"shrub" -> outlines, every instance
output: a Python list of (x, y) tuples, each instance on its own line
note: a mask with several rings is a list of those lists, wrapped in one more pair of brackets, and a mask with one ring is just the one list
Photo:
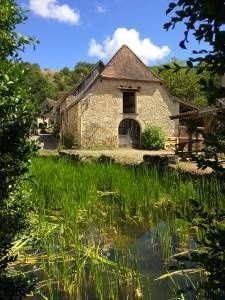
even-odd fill
[(13, 243), (18, 239), (27, 227), (25, 206), (26, 198), (20, 185), (21, 176), (25, 174), (28, 169), (29, 161), (33, 151), (33, 146), (29, 139), (30, 130), (34, 117), (34, 109), (28, 91), (24, 86), (25, 70), (23, 65), (19, 56), (19, 51), (24, 49), (26, 45), (32, 43), (33, 39), (16, 33), (17, 26), (26, 20), (23, 10), (18, 6), (14, 0), (0, 0), (0, 14), (1, 18), (0, 27), (0, 300), (17, 300), (21, 299), (33, 289), (33, 283), (24, 275), (20, 275), (9, 264), (14, 263), (17, 257), (12, 250)]
[(144, 131), (142, 135), (142, 145), (144, 149), (153, 150), (158, 150), (164, 148), (165, 142), (165, 135), (162, 130), (161, 128), (152, 126), (154, 127), (147, 127)]

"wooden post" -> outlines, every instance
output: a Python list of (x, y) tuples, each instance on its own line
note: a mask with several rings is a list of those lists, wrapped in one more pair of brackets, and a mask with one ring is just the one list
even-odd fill
[(193, 151), (192, 146), (193, 146), (192, 139), (192, 133), (188, 133), (188, 153), (191, 153), (192, 155), (192, 149)]

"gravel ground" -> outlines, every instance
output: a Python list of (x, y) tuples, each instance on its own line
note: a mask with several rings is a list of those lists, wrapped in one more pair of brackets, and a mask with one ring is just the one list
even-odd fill
[[(132, 149), (117, 149), (113, 150), (63, 150), (59, 152), (66, 154), (79, 155), (82, 161), (87, 161), (96, 160), (103, 155), (111, 158), (115, 160), (115, 162), (123, 164), (139, 164), (143, 162), (143, 156), (146, 155), (155, 156), (153, 155), (165, 156), (169, 156), (174, 155), (173, 151), (162, 150), (158, 151), (152, 151)], [(211, 168), (207, 168), (207, 169), (203, 171), (198, 169), (196, 163), (192, 162), (187, 161), (187, 162), (180, 161), (176, 164), (169, 165), (173, 168), (184, 172), (188, 172), (197, 175), (211, 174), (212, 170)], [(58, 155), (58, 151), (55, 149), (50, 150), (51, 147), (45, 147), (44, 149), (40, 150), (40, 155), (48, 156), (49, 155)]]
[(79, 155), (82, 160), (97, 159), (103, 155), (111, 158), (115, 160), (115, 162), (125, 164), (139, 164), (143, 162), (143, 156), (146, 155), (150, 155), (152, 156), (157, 155), (161, 156), (170, 155), (174, 155), (174, 152), (170, 151), (163, 150), (157, 151), (151, 151), (132, 149), (116, 149), (114, 150), (62, 150), (61, 152), (66, 154), (70, 154)]
[(185, 172), (191, 173), (197, 175), (202, 175), (211, 174), (213, 170), (210, 168), (208, 168), (204, 170), (198, 169), (196, 163), (187, 161), (187, 162), (180, 161), (177, 165), (171, 165), (171, 167), (176, 168), (174, 169), (179, 170)]

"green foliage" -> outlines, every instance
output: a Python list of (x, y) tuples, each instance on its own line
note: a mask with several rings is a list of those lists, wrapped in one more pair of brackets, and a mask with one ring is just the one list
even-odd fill
[[(220, 85), (218, 87), (218, 80), (225, 72), (225, 67), (224, 63), (225, 51), (224, 45), (225, 41), (225, 13), (224, 15), (225, 8), (225, 4), (223, 0), (214, 0), (216, 1), (204, 0), (195, 1), (189, 0), (177, 0), (170, 3), (166, 14), (172, 14), (169, 22), (164, 25), (165, 30), (174, 29), (177, 24), (180, 23), (185, 25), (184, 38), (180, 43), (181, 48), (186, 49), (187, 47), (189, 35), (193, 34), (196, 39), (199, 43), (204, 42), (204, 48), (198, 51), (194, 50), (192, 52), (193, 55), (187, 60), (187, 68), (190, 70), (194, 68), (196, 69), (197, 74), (208, 71), (210, 75), (210, 79), (200, 81), (202, 88), (207, 95), (210, 104), (215, 102), (215, 98), (221, 97), (225, 97), (225, 88)], [(175, 71), (179, 70), (180, 66), (172, 69)]]
[[(191, 69), (188, 73), (184, 63), (174, 60), (168, 64), (169, 68), (164, 68), (162, 71), (162, 66), (156, 66), (152, 68), (155, 73), (161, 77), (168, 88), (174, 95), (190, 102), (196, 105), (205, 106), (209, 103), (212, 103), (215, 98), (215, 87), (219, 87), (220, 80), (218, 76), (211, 76), (209, 72), (205, 71), (201, 74), (197, 74), (197, 69)], [(67, 67), (65, 67), (58, 72), (53, 72), (49, 70), (50, 76), (48, 75), (40, 69), (39, 65), (35, 64), (25, 63), (26, 71), (25, 87), (31, 91), (32, 101), (37, 107), (48, 97), (57, 100), (61, 94), (67, 92), (76, 86), (90, 71), (94, 65), (86, 62), (80, 62), (75, 65), (74, 70), (71, 70)], [(180, 66), (182, 68), (174, 72), (174, 65)], [(202, 89), (203, 80), (205, 83), (205, 90)]]
[(142, 144), (143, 148), (150, 150), (158, 150), (164, 148), (165, 142), (165, 135), (162, 130), (161, 128), (152, 126), (153, 127), (147, 127), (144, 131), (142, 135)]
[(2, 300), (9, 299), (19, 299), (32, 289), (33, 284), (27, 281), (25, 277), (17, 276), (11, 277), (8, 271), (8, 264), (16, 260), (16, 257), (10, 253), (11, 246), (15, 238), (20, 232), (26, 228), (25, 216), (23, 207), (26, 199), (21, 190), (21, 186), (18, 182), (19, 178), (28, 170), (28, 161), (32, 153), (33, 145), (28, 142), (29, 130), (33, 119), (32, 114), (33, 108), (24, 85), (25, 72), (23, 64), (19, 61), (18, 51), (34, 40), (15, 33), (15, 26), (22, 23), (26, 18), (23, 12), (13, 0), (4, 0), (0, 2), (0, 13), (1, 17), (0, 26), (0, 183), (1, 181), (0, 190), (0, 297)]
[(2, 0), (0, 3), (0, 13), (1, 17), (0, 26), (0, 37), (1, 41), (0, 46), (1, 60), (7, 57), (17, 57), (17, 53), (15, 53), (15, 48), (23, 50), (25, 45), (30, 44), (33, 39), (29, 37), (22, 35), (18, 34), (13, 30), (15, 30), (15, 26), (25, 21), (27, 17), (23, 13), (22, 9), (15, 5), (14, 1)]
[[(195, 105), (202, 106), (206, 106), (210, 103), (215, 99), (214, 92), (215, 86), (219, 87), (220, 81), (219, 76), (213, 76), (207, 71), (202, 72), (201, 74), (197, 74), (197, 69), (194, 68), (190, 69), (186, 68), (184, 63), (175, 59), (170, 63), (163, 66), (156, 66), (152, 68), (154, 72), (162, 78), (166, 86), (171, 92), (174, 95), (181, 99), (191, 103)], [(202, 85), (203, 81), (208, 88), (203, 90)]]
[[(38, 285), (43, 295), (51, 300), (64, 299), (68, 294), (71, 299), (88, 298), (91, 290), (90, 298), (107, 299), (111, 289), (112, 299), (136, 299), (133, 294), (126, 298), (126, 293), (137, 288), (136, 269), (140, 275), (139, 285), (143, 294), (143, 299), (157, 299), (158, 283), (155, 289), (156, 293), (152, 298), (146, 294), (146, 287), (154, 285), (155, 263), (161, 269), (161, 259), (170, 256), (176, 246), (183, 246), (189, 239), (189, 227), (185, 222), (175, 219), (174, 212), (178, 206), (181, 212), (189, 210), (189, 203), (185, 199), (199, 195), (202, 202), (213, 194), (212, 203), (208, 202), (204, 204), (206, 210), (217, 203), (224, 204), (221, 188), (217, 179), (211, 180), (204, 178), (192, 178), (168, 169), (160, 172), (154, 167), (150, 168), (145, 166), (124, 166), (120, 164), (113, 164), (109, 157), (102, 157), (93, 163), (88, 160), (84, 164), (78, 154), (68, 157), (37, 157), (32, 160), (30, 172), (36, 183), (32, 188), (31, 201), (34, 210), (38, 219), (33, 230), (38, 236), (40, 243), (41, 253), (34, 248), (26, 256), (27, 261), (35, 264), (34, 271), (43, 268), (44, 272), (44, 277)], [(173, 295), (168, 296), (165, 291), (161, 299), (169, 299)], [(105, 284), (98, 289), (98, 282), (103, 279)], [(55, 287), (54, 282), (61, 282), (60, 288)], [(122, 296), (117, 296), (117, 289), (123, 292)], [(150, 262), (147, 268), (145, 263), (146, 259)], [(144, 241), (139, 238), (145, 233)], [(112, 251), (120, 255), (111, 255)], [(154, 253), (157, 249), (157, 259)], [(55, 294), (49, 294), (54, 289)], [(127, 278), (124, 282), (124, 274)]]
[(44, 75), (40, 68), (37, 64), (24, 63), (24, 67), (26, 71), (25, 73), (24, 84), (25, 88), (29, 91), (32, 102), (36, 107), (37, 108), (39, 108), (39, 106), (47, 97), (49, 98), (56, 99), (57, 101), (58, 94), (56, 85)]
[[(203, 170), (209, 167), (215, 172), (216, 176), (222, 179), (223, 181), (225, 178), (225, 169), (224, 165), (225, 149), (225, 125), (224, 114), (223, 112), (220, 114), (218, 114), (217, 119), (217, 123), (216, 128), (212, 131), (206, 134), (203, 131), (203, 134), (207, 151), (205, 155), (204, 152), (202, 155), (193, 157), (193, 158), (197, 163), (199, 168), (203, 169)], [(207, 152), (211, 153), (210, 154), (210, 158), (211, 159), (207, 158)]]
[[(174, 28), (176, 24), (180, 22), (185, 25), (184, 39), (180, 43), (180, 47), (186, 49), (189, 33), (192, 31), (197, 41), (203, 41), (209, 44), (210, 48), (204, 49), (200, 51), (193, 51), (193, 54), (200, 55), (196, 58), (190, 58), (186, 65), (192, 69), (197, 62), (197, 75), (207, 70), (216, 76), (225, 74), (225, 67), (224, 63), (225, 51), (224, 45), (225, 41), (225, 32), (224, 28), (225, 20), (225, 4), (223, 0), (201, 0), (197, 1), (187, 0), (178, 0), (170, 3), (167, 13), (174, 13), (170, 22), (164, 25), (165, 29)], [(224, 299), (225, 295), (225, 250), (225, 212), (218, 209), (212, 211), (206, 212), (200, 204), (194, 200), (190, 201), (191, 216), (182, 214), (181, 218), (189, 222), (196, 230), (197, 234), (195, 238), (197, 243), (197, 250), (189, 252), (187, 256), (179, 255), (177, 261), (183, 263), (179, 266), (182, 270), (185, 266), (184, 261), (193, 263), (195, 268), (202, 267), (205, 271), (205, 279), (200, 286), (200, 290), (202, 290), (206, 299)], [(195, 157), (199, 167), (203, 169), (210, 167), (214, 170), (216, 175), (220, 178), (223, 185), (225, 177), (224, 159), (225, 147), (225, 125), (224, 112), (217, 116), (217, 128), (209, 133), (204, 135), (207, 148), (213, 155), (209, 160), (205, 155), (199, 157)], [(203, 78), (201, 83), (205, 91), (210, 91), (211, 99), (225, 96), (225, 89), (215, 86), (210, 78), (208, 81)], [(210, 201), (205, 196), (204, 202)], [(199, 293), (199, 288), (194, 292)], [(181, 68), (178, 66), (177, 70)]]
[(187, 66), (192, 67), (196, 62), (201, 64), (201, 70), (207, 69), (213, 73), (220, 74), (225, 74), (225, 67), (224, 63), (225, 51), (224, 45), (225, 41), (225, 28), (224, 30), (225, 18), (224, 9), (225, 7), (224, 0), (213, 0), (215, 1), (205, 0), (194, 1), (192, 0), (177, 0), (170, 3), (166, 14), (172, 14), (170, 21), (164, 25), (165, 30), (174, 29), (178, 22), (185, 25), (184, 38), (180, 43), (180, 48), (187, 49), (188, 38), (192, 32), (198, 42), (205, 42), (205, 47), (199, 51), (194, 50), (192, 53), (198, 57), (188, 59)]
[[(225, 212), (214, 209), (207, 212), (201, 204), (192, 198), (189, 202), (190, 206), (190, 210), (188, 214), (180, 216), (190, 224), (195, 233), (197, 246), (197, 250), (190, 250), (184, 254), (176, 255), (177, 259), (178, 265), (171, 268), (186, 270), (184, 269), (190, 269), (190, 263), (200, 270), (204, 270), (203, 280), (195, 291), (198, 294), (203, 293), (205, 297), (204, 299), (224, 299), (221, 297), (225, 297), (225, 266), (224, 262), (225, 258)], [(193, 289), (193, 286), (189, 286), (179, 292), (186, 293)]]
[(65, 67), (54, 75), (53, 80), (54, 83), (58, 92), (67, 92), (77, 85), (90, 71), (93, 67), (94, 65), (89, 63), (83, 62), (79, 62), (72, 71)]
[(91, 70), (94, 66), (95, 65), (85, 62), (78, 62), (75, 67), (73, 72), (72, 75), (73, 80), (77, 83), (87, 75)]
[(57, 72), (49, 70), (42, 71), (38, 64), (31, 64), (27, 62), (22, 64), (24, 64), (25, 74), (23, 84), (25, 89), (29, 91), (31, 100), (34, 105), (36, 110), (39, 110), (41, 104), (46, 98), (50, 98), (56, 100), (60, 97), (61, 93), (67, 92), (73, 88), (89, 73), (93, 66), (93, 64), (86, 63), (84, 62), (80, 62), (75, 66), (74, 70), (69, 70), (69, 68), (65, 67), (61, 70)]

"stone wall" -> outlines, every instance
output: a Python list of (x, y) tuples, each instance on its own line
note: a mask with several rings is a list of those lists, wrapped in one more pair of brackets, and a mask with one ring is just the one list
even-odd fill
[(61, 137), (62, 142), (65, 146), (69, 148), (73, 147), (77, 148), (80, 147), (80, 125), (79, 110), (79, 106), (77, 105), (73, 106), (72, 109), (68, 109), (73, 100), (74, 96), (69, 96), (64, 102), (61, 106), (60, 109)]
[[(142, 132), (149, 125), (160, 126), (168, 138), (177, 136), (178, 132), (178, 121), (170, 120), (169, 116), (179, 113), (179, 103), (175, 102), (172, 97), (160, 83), (155, 83), (132, 81), (108, 80), (98, 79), (98, 80), (79, 103), (71, 107), (68, 111), (67, 129), (66, 131), (75, 137), (79, 136), (81, 147), (86, 148), (100, 147), (103, 148), (117, 148), (119, 143), (118, 136), (118, 128), (121, 121), (126, 118), (130, 118), (134, 119), (139, 123)], [(136, 93), (136, 113), (123, 114), (123, 101), (122, 92), (120, 86), (125, 88), (140, 89)]]

